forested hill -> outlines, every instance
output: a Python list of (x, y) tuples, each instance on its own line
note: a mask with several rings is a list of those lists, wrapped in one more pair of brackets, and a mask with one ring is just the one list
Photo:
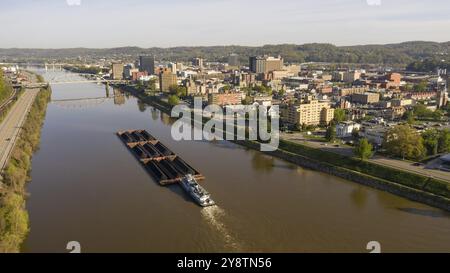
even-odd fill
[(225, 61), (227, 56), (232, 53), (239, 54), (243, 62), (247, 62), (249, 56), (263, 54), (282, 55), (287, 62), (320, 62), (353, 63), (394, 64), (409, 64), (426, 59), (441, 60), (450, 60), (450, 42), (441, 43), (416, 41), (396, 44), (378, 45), (344, 46), (339, 47), (329, 44), (313, 44), (295, 45), (291, 44), (277, 45), (267, 45), (260, 47), (234, 46), (188, 47), (158, 48), (152, 48), (126, 47), (103, 49), (74, 48), (68, 49), (0, 49), (0, 61), (15, 59), (59, 59), (83, 57), (99, 58), (104, 57), (136, 57), (142, 54), (154, 54), (158, 60), (176, 61), (187, 61), (195, 57), (202, 57), (210, 61)]

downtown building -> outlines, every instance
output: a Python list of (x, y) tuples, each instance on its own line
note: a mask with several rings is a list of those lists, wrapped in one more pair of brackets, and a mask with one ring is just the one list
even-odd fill
[(310, 125), (314, 126), (321, 125), (325, 126), (330, 124), (330, 123), (334, 118), (334, 109), (330, 106), (329, 102), (322, 102), (318, 100), (313, 99), (309, 96), (304, 100), (299, 103), (301, 104), (293, 104), (288, 106), (283, 112), (283, 120), (288, 123), (298, 125), (300, 126), (305, 125)]
[(203, 58), (196, 58), (192, 59), (192, 65), (201, 69), (205, 68), (204, 67), (204, 62)]
[(128, 64), (124, 66), (124, 70), (123, 73), (124, 79), (128, 79), (132, 78), (133, 73), (138, 72), (139, 72), (139, 70), (135, 68), (133, 64)]
[(243, 94), (239, 92), (229, 92), (225, 93), (210, 93), (208, 96), (208, 104), (213, 105), (225, 106), (228, 105), (238, 105), (242, 103), (242, 96)]
[(254, 57), (250, 57), (249, 62), (250, 71), (257, 74), (268, 74), (268, 73), (273, 71), (282, 70), (284, 64), (284, 60), (283, 60), (280, 55), (278, 58), (267, 56), (252, 56)]
[(123, 80), (124, 76), (124, 64), (122, 63), (113, 63), (112, 66), (112, 73), (111, 78), (114, 80)]
[(155, 60), (154, 56), (140, 56), (139, 59), (139, 71), (142, 72), (147, 72), (148, 75), (155, 75)]
[(160, 91), (163, 92), (168, 92), (170, 87), (170, 86), (177, 85), (178, 83), (176, 74), (173, 74), (172, 70), (167, 68), (161, 68), (157, 71), (158, 73), (159, 79), (159, 83)]
[(380, 100), (380, 94), (378, 93), (371, 92), (367, 92), (362, 94), (358, 93), (352, 94), (351, 97), (352, 103), (363, 104), (363, 105), (372, 104), (378, 103)]

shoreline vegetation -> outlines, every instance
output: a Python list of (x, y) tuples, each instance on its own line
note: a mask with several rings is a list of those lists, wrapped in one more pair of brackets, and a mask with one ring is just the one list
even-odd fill
[[(14, 92), (13, 88), (9, 83), (4, 80), (4, 76), (2, 71), (0, 69), (0, 106), (7, 102), (10, 99)], [(0, 109), (0, 122), (2, 122), (6, 116), (9, 112), (9, 111), (16, 101), (22, 91), (23, 90), (19, 90), (13, 97), (11, 102), (1, 108)]]
[(2, 71), (0, 69), (0, 105), (1, 105), (6, 101), (9, 99), (13, 92), (13, 90), (12, 86), (8, 84), (9, 83), (4, 80), (4, 75)]
[(0, 122), (2, 122), (5, 118), (14, 104), (15, 104), (17, 100), (20, 96), (22, 94), (23, 90), (19, 89), (21, 90), (18, 90), (11, 102), (12, 103), (7, 104), (3, 109), (0, 109)]
[[(45, 118), (47, 106), (51, 96), (51, 87), (41, 89), (37, 95), (20, 133), (18, 140), (14, 148), (3, 175), (4, 188), (0, 195), (0, 253), (13, 253), (20, 252), (21, 246), (29, 231), (29, 222), (28, 213), (25, 207), (27, 193), (26, 192), (26, 184), (31, 180), (30, 173), (32, 156), (39, 148), (41, 129)], [(37, 78), (40, 83), (43, 79), (38, 74)]]
[[(380, 165), (350, 157), (339, 155), (334, 153), (312, 148), (307, 146), (280, 139), (280, 145), (278, 150), (274, 152), (266, 152), (270, 155), (290, 162), (303, 167), (323, 172), (378, 189), (392, 193), (399, 196), (445, 210), (450, 212), (450, 184), (444, 181)], [(120, 86), (122, 89), (131, 93), (140, 100), (156, 108), (169, 115), (171, 114), (171, 105), (153, 96), (149, 96), (130, 86)], [(250, 149), (254, 149), (259, 151), (259, 142), (247, 140), (245, 141), (232, 141), (232, 142)]]

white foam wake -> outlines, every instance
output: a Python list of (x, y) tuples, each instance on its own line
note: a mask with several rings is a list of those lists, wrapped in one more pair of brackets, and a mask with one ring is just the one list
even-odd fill
[(235, 251), (243, 251), (243, 247), (237, 238), (234, 237), (222, 220), (226, 215), (226, 211), (221, 208), (217, 206), (207, 207), (202, 209), (201, 212), (202, 216), (217, 232), (223, 236), (226, 245), (230, 250)]

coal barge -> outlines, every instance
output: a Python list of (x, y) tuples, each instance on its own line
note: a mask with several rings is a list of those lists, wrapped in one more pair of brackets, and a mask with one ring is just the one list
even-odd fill
[[(180, 184), (188, 178), (196, 181), (203, 180), (205, 177), (173, 152), (162, 143), (146, 131), (144, 130), (129, 130), (116, 132), (118, 136), (141, 163), (154, 180), (163, 186), (173, 184)], [(205, 206), (205, 201), (199, 201), (199, 198), (194, 198), (190, 190), (189, 192), (186, 187), (182, 187), (194, 200), (195, 202), (201, 206)], [(206, 206), (214, 205), (214, 202), (209, 202)]]

